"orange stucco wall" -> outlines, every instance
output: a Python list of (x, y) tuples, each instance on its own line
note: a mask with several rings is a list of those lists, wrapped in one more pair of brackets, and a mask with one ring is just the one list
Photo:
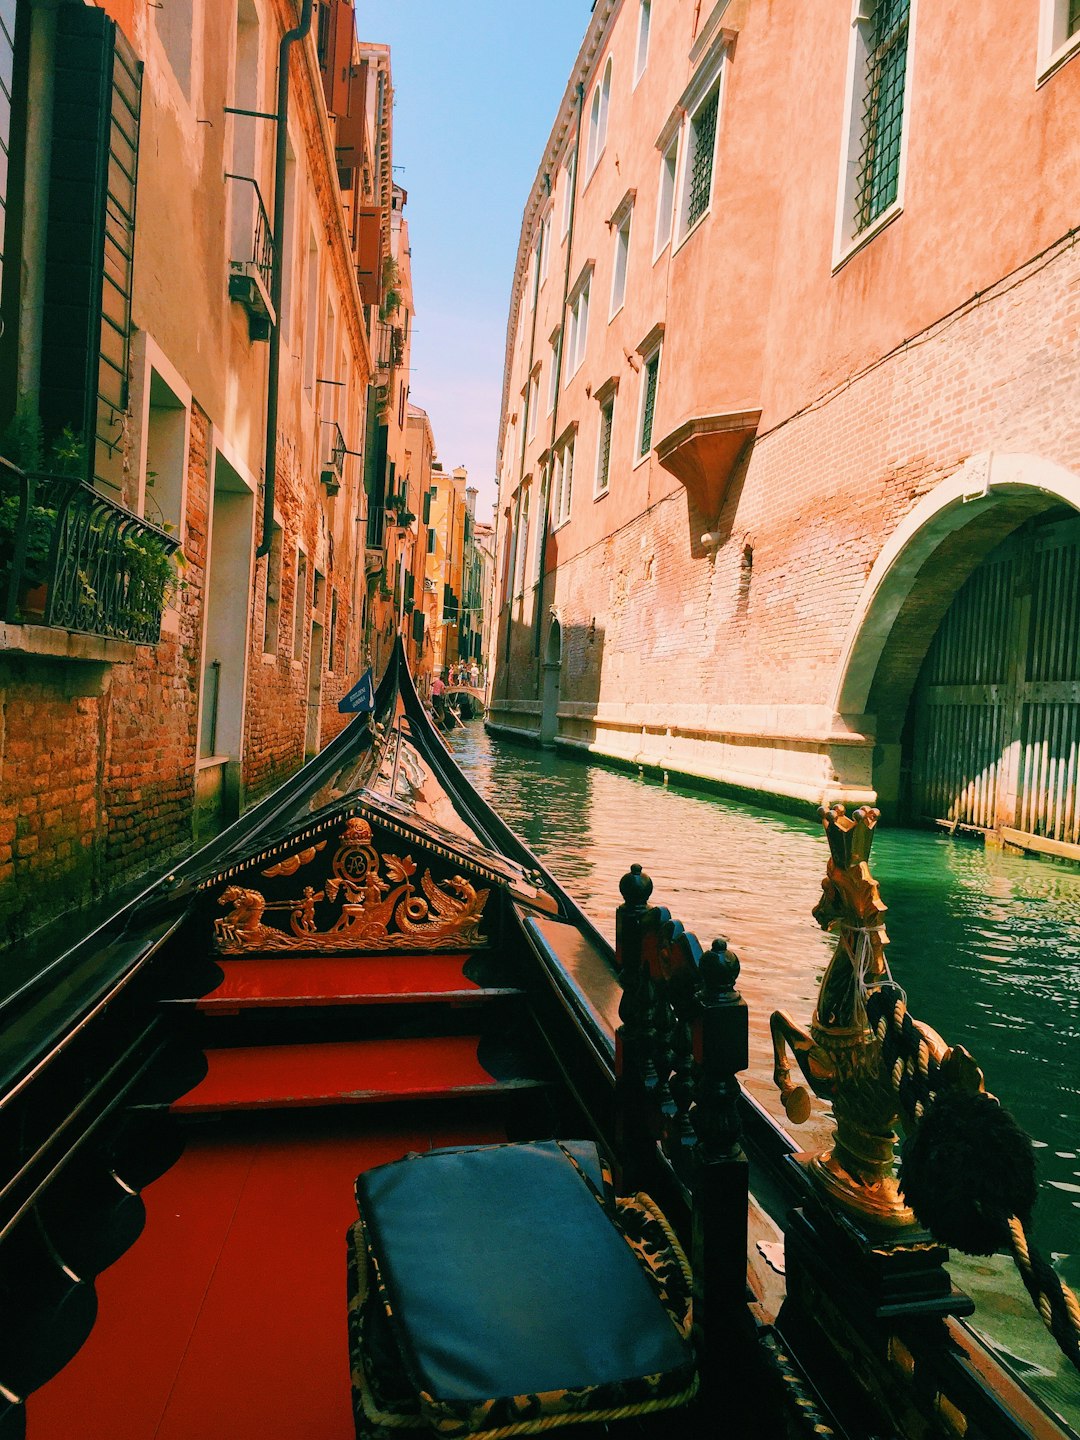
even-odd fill
[[(913, 3), (899, 204), (860, 247), (836, 246), (849, 77), (850, 6), (790, 6), (766, 0), (654, 5), (646, 70), (634, 84), (639, 0), (598, 2), (527, 204), (510, 311), (500, 456), (500, 576), (508, 575), (507, 547), (522, 543), (521, 494), (532, 489), (526, 584), (514, 595), (503, 582), (492, 721), (536, 735), (541, 729), (551, 614), (559, 618), (562, 640), (556, 739), (788, 796), (866, 798), (901, 725), (910, 687), (882, 681), (871, 693), (882, 714), (835, 714), (849, 632), (866, 606), (865, 584), (883, 547), (919, 501), (976, 454), (1016, 452), (1080, 470), (1072, 420), (1080, 400), (1073, 262), (1068, 237), (1080, 204), (1080, 152), (1073, 142), (1080, 103), (1080, 52), (1038, 80), (1038, 5), (982, 7), (976, 23), (959, 4)], [(726, 39), (711, 205), (683, 241), (653, 251), (662, 145), (680, 124), (680, 100)], [(717, 473), (720, 509), (701, 513), (654, 447), (693, 417), (761, 410), (739, 464)], [(564, 290), (594, 261), (587, 343), (579, 370), (561, 379), (555, 416), (548, 409), (551, 334), (564, 320)], [(575, 427), (574, 489), (568, 519), (552, 516), (540, 558), (536, 505), (551, 447)], [(640, 342), (660, 324), (664, 332), (651, 454), (634, 455), (641, 384)], [(926, 648), (947, 603), (988, 543), (973, 530), (953, 550), (915, 643)], [(626, 305), (609, 317), (616, 207), (634, 191)], [(610, 56), (612, 80), (606, 143), (591, 174), (585, 157), (593, 95)], [(608, 490), (594, 493), (601, 395), (617, 379)], [(562, 236), (567, 153), (575, 144), (579, 82), (584, 116), (571, 252)], [(531, 251), (549, 208), (554, 217), (547, 273), (532, 315)], [(539, 419), (527, 427), (523, 393), (539, 362)]]

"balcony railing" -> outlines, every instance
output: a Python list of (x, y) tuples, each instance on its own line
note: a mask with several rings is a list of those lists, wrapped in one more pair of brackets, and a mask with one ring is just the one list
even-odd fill
[(404, 360), (404, 327), (380, 321), (377, 326), (375, 353), (375, 369), (381, 371), (387, 371), (401, 366)]
[(98, 636), (152, 644), (159, 640), (162, 611), (177, 580), (174, 557), (179, 541), (98, 492), (86, 480), (26, 473), (0, 459), (0, 593), (5, 594), (5, 622), (50, 626)]
[(276, 318), (271, 300), (272, 278), (275, 254), (275, 243), (271, 223), (258, 184), (254, 178), (226, 172), (225, 178), (237, 187), (233, 197), (233, 216), (229, 283), (230, 297), (243, 305), (249, 315), (249, 332), (251, 340), (266, 340)]
[(341, 487), (345, 457), (348, 451), (343, 434), (337, 421), (327, 420), (322, 423), (326, 429), (324, 456), (321, 471), (321, 482), (331, 495), (337, 494)]

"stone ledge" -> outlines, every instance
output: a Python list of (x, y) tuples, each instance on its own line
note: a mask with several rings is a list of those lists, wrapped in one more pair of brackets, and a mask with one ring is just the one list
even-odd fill
[(0, 622), (0, 655), (5, 653), (100, 664), (133, 663), (137, 655), (137, 647), (134, 642), (92, 635), (39, 625), (11, 625)]

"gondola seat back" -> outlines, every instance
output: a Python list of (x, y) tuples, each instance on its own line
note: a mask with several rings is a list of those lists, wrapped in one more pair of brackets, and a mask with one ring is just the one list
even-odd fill
[(431, 1151), (364, 1172), (356, 1182), (360, 1221), (350, 1233), (352, 1350), (358, 1429), (362, 1435), (412, 1424), (448, 1436), (499, 1436), (588, 1420), (605, 1421), (670, 1408), (690, 1401), (699, 1383), (691, 1332), (689, 1268), (663, 1220), (642, 1196), (615, 1201), (592, 1143), (549, 1141)]

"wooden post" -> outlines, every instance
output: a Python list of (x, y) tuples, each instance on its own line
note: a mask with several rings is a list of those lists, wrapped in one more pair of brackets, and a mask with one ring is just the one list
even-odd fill
[(693, 1187), (694, 1324), (706, 1383), (725, 1374), (724, 1355), (737, 1354), (753, 1325), (747, 1306), (748, 1162), (740, 1144), (741, 1130), (738, 1109), (740, 1089), (738, 1074), (748, 1066), (748, 1014), (746, 1004), (735, 987), (740, 968), (737, 956), (719, 939), (701, 959), (701, 1015), (694, 1035), (698, 1076), (697, 1102), (691, 1117), (698, 1140)]
[(645, 931), (653, 912), (648, 904), (654, 884), (636, 863), (619, 883), (624, 902), (616, 911), (616, 962), (623, 991), (619, 1007), (620, 1025), (616, 1035), (616, 1143), (619, 1150), (617, 1188), (628, 1192), (639, 1187), (648, 1168), (650, 1143), (648, 1110), (650, 1094), (656, 1087), (649, 1020), (649, 978), (645, 952)]

